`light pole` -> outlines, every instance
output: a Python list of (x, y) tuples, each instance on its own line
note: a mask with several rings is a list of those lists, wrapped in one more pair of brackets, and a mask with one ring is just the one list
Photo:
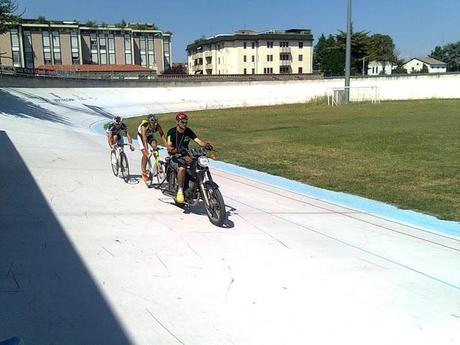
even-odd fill
[(346, 46), (346, 50), (345, 73), (345, 78), (344, 101), (345, 105), (349, 103), (350, 95), (350, 88), (351, 53), (351, 33), (352, 27), (351, 23), (352, 11), (352, 0), (348, 0), (347, 19), (347, 29)]

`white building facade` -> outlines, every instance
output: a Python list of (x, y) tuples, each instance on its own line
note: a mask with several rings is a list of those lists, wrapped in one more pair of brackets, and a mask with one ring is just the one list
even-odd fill
[(284, 31), (269, 31), (259, 33), (247, 30), (242, 30), (230, 35), (220, 35), (198, 40), (187, 46), (189, 74), (223, 75), (236, 74), (312, 74), (313, 58), (313, 38), (310, 30), (302, 29), (293, 29)]
[(367, 75), (371, 76), (384, 75), (391, 75), (394, 67), (392, 62), (386, 61), (385, 62), (379, 61), (370, 61), (368, 65), (367, 71)]
[(428, 70), (428, 73), (447, 73), (447, 64), (441, 61), (432, 58), (426, 57), (428, 58), (414, 58), (410, 60), (403, 65), (403, 68), (405, 68), (409, 74), (414, 72), (418, 72), (422, 71), (423, 67), (426, 66)]

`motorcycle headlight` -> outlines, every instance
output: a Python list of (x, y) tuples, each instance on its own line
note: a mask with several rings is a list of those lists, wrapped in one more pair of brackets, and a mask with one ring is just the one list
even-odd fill
[(208, 167), (209, 163), (209, 159), (207, 157), (203, 156), (202, 156), (198, 158), (198, 164), (202, 167)]

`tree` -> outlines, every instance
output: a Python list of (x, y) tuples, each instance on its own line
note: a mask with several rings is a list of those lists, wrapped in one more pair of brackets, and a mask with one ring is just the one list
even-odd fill
[(118, 23), (117, 22), (116, 27), (121, 28), (125, 28), (127, 25), (126, 21), (123, 19)]
[[(381, 34), (375, 34), (369, 37), (369, 32), (366, 31), (352, 32), (351, 39), (351, 74), (363, 74), (363, 67), (367, 71), (365, 61), (396, 62), (397, 58), (393, 41), (390, 36)], [(328, 39), (323, 35), (321, 35), (315, 47), (313, 64), (315, 69), (322, 71), (327, 76), (343, 76), (345, 67), (346, 41), (346, 32), (340, 31), (335, 36), (329, 35)]]
[(373, 61), (390, 62), (394, 63), (397, 59), (395, 52), (395, 45), (392, 39), (389, 35), (375, 34), (370, 37), (368, 43), (368, 53), (369, 61)]
[(344, 75), (344, 65), (345, 53), (343, 49), (340, 49), (334, 36), (330, 35), (326, 38), (323, 34), (319, 39), (314, 52), (314, 69), (319, 70), (327, 76), (333, 76)]
[(49, 22), (46, 18), (45, 16), (40, 16), (37, 18), (37, 22), (41, 24), (49, 24)]
[[(369, 39), (368, 32), (364, 31), (354, 32), (352, 30), (351, 39), (351, 74), (361, 74), (363, 67), (362, 68), (364, 58), (368, 55), (369, 43)], [(339, 30), (339, 34), (336, 36), (340, 49), (342, 49), (345, 55), (346, 47), (346, 32), (340, 31)]]
[(9, 27), (8, 28), (8, 23), (16, 23), (20, 20), (20, 16), (14, 14), (16, 11), (18, 7), (17, 3), (11, 0), (0, 0), (0, 34), (8, 31)]
[(173, 64), (173, 66), (163, 72), (163, 74), (165, 74), (172, 75), (170, 74), (178, 75), (182, 75), (187, 74), (187, 70), (185, 64), (179, 63), (177, 64)]
[(397, 67), (392, 71), (392, 74), (406, 74), (408, 73), (407, 69), (403, 67), (404, 63), (405, 63), (404, 59), (398, 58), (397, 57), (395, 63)]
[(97, 22), (93, 20), (88, 20), (85, 24), (86, 27), (95, 27), (97, 26)]
[(322, 66), (324, 58), (327, 52), (326, 50), (327, 46), (326, 38), (323, 33), (319, 38), (317, 43), (314, 49), (313, 58), (313, 69), (316, 70), (322, 70)]
[(450, 43), (441, 47), (440, 46), (436, 46), (429, 56), (436, 59), (447, 63), (447, 71), (460, 71), (460, 41), (455, 43)]

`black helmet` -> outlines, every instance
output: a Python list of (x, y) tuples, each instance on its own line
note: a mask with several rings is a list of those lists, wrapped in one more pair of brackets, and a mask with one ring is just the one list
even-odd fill
[(153, 124), (158, 122), (158, 120), (157, 116), (153, 114), (149, 114), (148, 117), (148, 122)]
[(122, 116), (115, 116), (114, 118), (114, 122), (118, 124), (120, 124), (123, 120)]

